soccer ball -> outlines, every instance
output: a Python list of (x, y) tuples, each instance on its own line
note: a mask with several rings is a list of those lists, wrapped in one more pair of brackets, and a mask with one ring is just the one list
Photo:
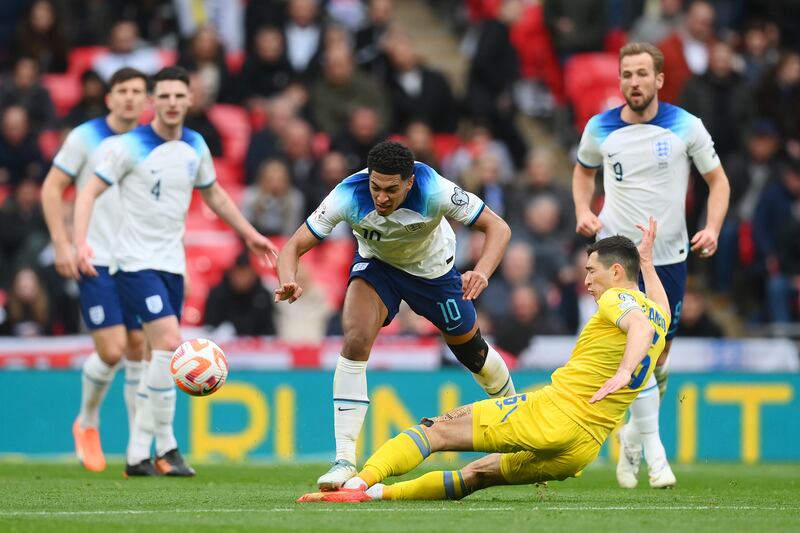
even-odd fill
[(195, 396), (204, 396), (212, 394), (221, 388), (227, 378), (228, 366), (226, 356), (219, 346), (207, 339), (195, 339), (185, 342), (175, 351), (171, 360), (170, 368), (171, 374), (177, 386), (186, 393)]

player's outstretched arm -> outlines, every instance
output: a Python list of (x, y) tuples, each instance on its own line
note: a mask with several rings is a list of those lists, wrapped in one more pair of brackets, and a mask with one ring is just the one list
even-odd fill
[(212, 211), (224, 221), (242, 237), (250, 250), (255, 254), (264, 259), (271, 266), (275, 266), (277, 259), (278, 249), (268, 238), (260, 234), (241, 213), (226, 191), (216, 182), (209, 187), (201, 189), (202, 198)]
[(473, 270), (465, 272), (462, 276), (462, 288), (465, 300), (475, 300), (488, 285), (488, 281), (500, 262), (505, 251), (511, 236), (511, 231), (507, 223), (490, 209), (485, 207), (478, 218), (471, 227), (486, 234), (481, 255)]
[(276, 303), (285, 300), (293, 304), (302, 294), (303, 290), (296, 280), (296, 274), (300, 257), (321, 242), (304, 223), (285, 244), (278, 255), (277, 262), (277, 273), (280, 286), (274, 291)]
[(92, 263), (94, 253), (87, 241), (88, 228), (94, 204), (97, 197), (109, 188), (109, 183), (98, 176), (96, 176), (87, 182), (85, 186), (80, 190), (76, 198), (75, 205), (73, 240), (76, 249), (77, 265), (81, 273), (94, 277), (98, 275)]
[(728, 209), (730, 194), (730, 186), (729, 181), (721, 164), (714, 169), (702, 175), (709, 187), (709, 195), (707, 203), (707, 219), (706, 226), (691, 238), (692, 251), (699, 252), (702, 258), (709, 258), (717, 251), (718, 243), (718, 237)]
[(666, 292), (656, 271), (653, 262), (652, 251), (657, 231), (657, 223), (654, 217), (649, 217), (648, 228), (638, 224), (637, 227), (642, 233), (642, 239), (638, 248), (640, 256), (640, 268), (645, 287), (645, 292), (647, 296), (661, 307), (661, 311), (669, 318), (670, 314), (670, 310), (669, 301)]
[(602, 224), (599, 219), (591, 210), (591, 203), (595, 189), (595, 181), (596, 169), (587, 168), (577, 162), (573, 171), (572, 187), (576, 218), (576, 233), (589, 237), (594, 236), (602, 228)]
[(622, 360), (615, 375), (611, 378), (594, 394), (588, 403), (595, 403), (626, 386), (630, 383), (633, 374), (647, 354), (652, 342), (655, 330), (642, 311), (634, 310), (623, 316), (619, 323), (619, 327), (626, 333), (626, 344)]
[(64, 222), (63, 203), (63, 194), (72, 182), (72, 178), (62, 170), (55, 166), (52, 166), (46, 177), (41, 190), (41, 197), (43, 213), (53, 244), (55, 256), (55, 268), (61, 276), (71, 279), (79, 279), (79, 274), (75, 257), (72, 247), (70, 237), (67, 232)]

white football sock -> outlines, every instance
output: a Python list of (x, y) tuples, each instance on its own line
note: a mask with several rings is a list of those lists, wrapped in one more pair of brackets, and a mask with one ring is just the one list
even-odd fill
[(333, 383), (334, 426), (336, 445), (336, 460), (343, 459), (356, 465), (356, 445), (369, 405), (366, 374), (367, 361), (353, 361), (340, 356), (337, 362)]
[(99, 427), (99, 408), (116, 373), (116, 366), (111, 366), (102, 361), (97, 352), (93, 352), (86, 360), (82, 368), (82, 388), (81, 405), (79, 415), (79, 422), (82, 428)]
[(474, 379), (486, 392), (491, 397), (499, 397), (510, 396), (516, 394), (513, 382), (508, 369), (504, 361), (498, 352), (492, 346), (487, 343), (488, 350), (484, 364), (479, 373), (473, 373)]
[(176, 398), (175, 385), (169, 367), (173, 352), (165, 350), (152, 350), (152, 356), (146, 377), (150, 404), (152, 409), (154, 435), (156, 443), (156, 454), (159, 456), (177, 447), (177, 443), (173, 430)]
[(659, 416), (660, 398), (658, 388), (654, 387), (640, 393), (631, 405), (631, 421), (640, 436), (646, 461), (649, 468), (657, 463), (666, 461), (666, 453), (659, 434)]
[(130, 465), (135, 465), (146, 459), (150, 459), (150, 452), (153, 440), (153, 425), (152, 408), (149, 401), (150, 397), (146, 379), (149, 368), (149, 361), (143, 361), (142, 374), (136, 391), (135, 400), (135, 412), (134, 421), (129, 438), (126, 461)]
[(124, 362), (125, 371), (124, 392), (124, 398), (128, 416), (129, 428), (129, 435), (133, 434), (133, 428), (136, 411), (136, 394), (145, 366), (143, 361), (131, 361), (126, 359)]

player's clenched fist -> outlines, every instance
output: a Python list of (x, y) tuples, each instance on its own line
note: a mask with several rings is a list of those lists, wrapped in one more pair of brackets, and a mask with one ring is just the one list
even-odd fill
[(288, 282), (282, 284), (279, 288), (274, 291), (275, 297), (275, 302), (287, 300), (290, 304), (297, 300), (302, 294), (303, 290), (297, 282)]
[(597, 216), (590, 211), (585, 211), (578, 214), (577, 219), (576, 232), (587, 237), (591, 237), (597, 234), (602, 227), (602, 224)]
[(464, 300), (473, 300), (479, 296), (488, 285), (488, 279), (486, 275), (480, 272), (474, 271), (466, 271), (462, 276), (462, 288), (464, 295)]

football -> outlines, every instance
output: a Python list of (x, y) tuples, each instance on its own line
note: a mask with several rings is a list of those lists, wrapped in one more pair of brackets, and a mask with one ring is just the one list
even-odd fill
[(171, 359), (170, 370), (176, 385), (185, 392), (194, 396), (206, 396), (212, 394), (221, 388), (227, 378), (228, 366), (226, 356), (220, 347), (208, 339), (194, 339), (185, 342), (175, 351)]

